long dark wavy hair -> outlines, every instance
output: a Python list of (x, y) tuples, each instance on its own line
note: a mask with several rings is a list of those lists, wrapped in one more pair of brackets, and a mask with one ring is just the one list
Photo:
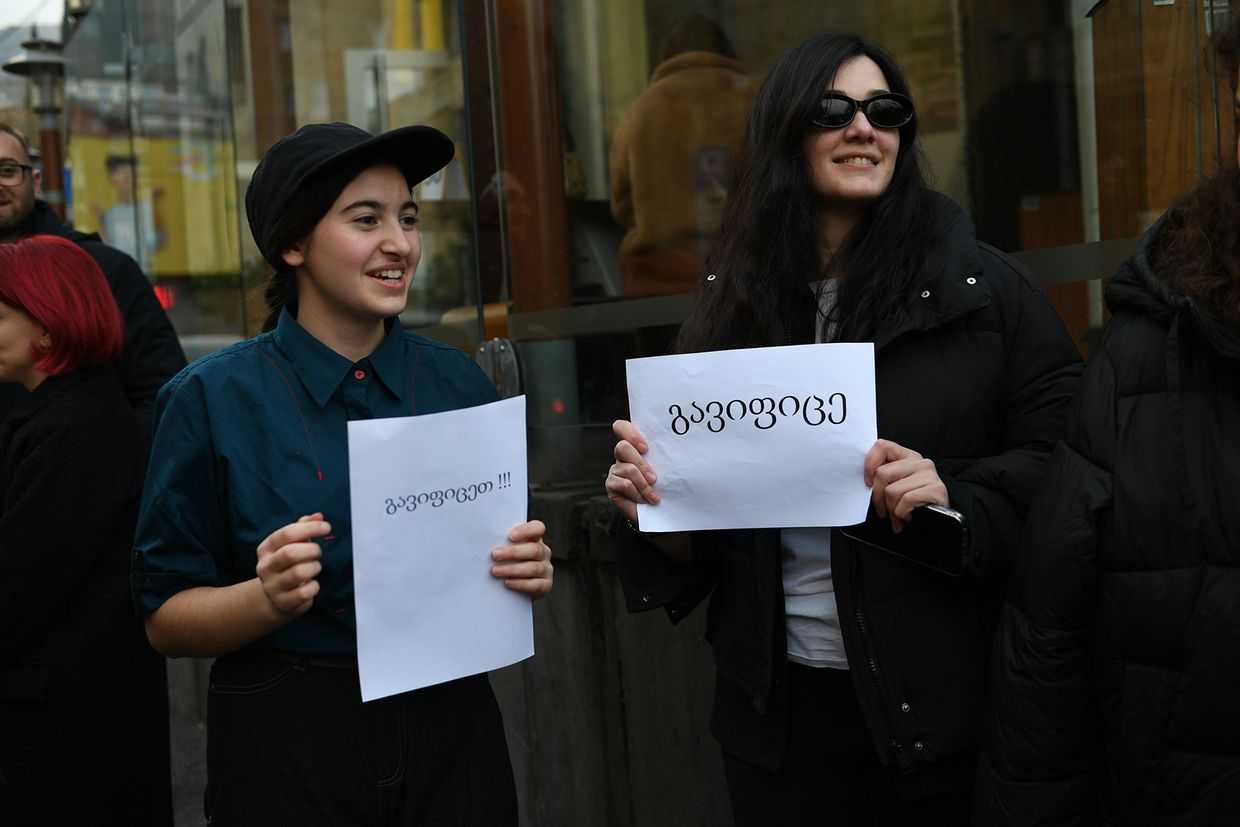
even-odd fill
[(1163, 226), (1151, 248), (1150, 256), (1152, 269), (1173, 288), (1198, 302), (1211, 315), (1230, 324), (1240, 324), (1240, 172), (1233, 163), (1203, 181), (1168, 210)]
[(933, 237), (933, 229), (919, 212), (927, 188), (917, 144), (917, 118), (900, 130), (900, 146), (891, 183), (831, 260), (826, 274), (820, 261), (819, 229), (820, 197), (814, 189), (802, 147), (821, 98), (846, 60), (866, 55), (882, 70), (891, 91), (911, 96), (904, 74), (883, 48), (850, 34), (822, 34), (789, 51), (772, 67), (755, 100), (734, 185), (724, 211), (721, 236), (707, 259), (707, 269), (716, 279), (704, 283), (694, 309), (681, 329), (676, 350), (687, 352), (791, 343), (795, 317), (813, 302), (807, 281), (813, 274), (843, 275), (838, 296), (839, 337), (846, 341), (868, 341), (883, 321), (898, 314), (909, 288), (919, 277)]
[[(317, 224), (329, 210), (346, 186), (366, 169), (386, 161), (368, 156), (330, 167), (314, 175), (298, 187), (296, 197), (290, 200), (289, 207), (277, 220), (274, 236), (277, 251), (285, 251), (308, 239)], [(297, 288), (295, 271), (281, 259), (271, 263), (273, 268), (265, 287), (264, 297), (268, 312), (262, 328), (264, 333), (276, 327), (282, 310), (287, 306), (295, 316), (297, 307)]]

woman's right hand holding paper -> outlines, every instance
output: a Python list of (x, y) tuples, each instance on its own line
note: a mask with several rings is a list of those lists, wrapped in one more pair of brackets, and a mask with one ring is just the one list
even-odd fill
[(314, 540), (329, 535), (331, 528), (321, 512), (301, 517), (297, 522), (285, 526), (273, 532), (258, 547), (256, 573), (271, 607), (278, 617), (286, 621), (304, 614), (310, 609), (320, 587), (317, 578), (321, 571), (321, 548)]
[(637, 503), (658, 504), (660, 498), (654, 487), (657, 477), (654, 470), (644, 457), (649, 447), (641, 432), (631, 421), (618, 420), (613, 423), (613, 432), (618, 440), (613, 453), (615, 460), (608, 473), (605, 485), (610, 500), (632, 523), (637, 521)]

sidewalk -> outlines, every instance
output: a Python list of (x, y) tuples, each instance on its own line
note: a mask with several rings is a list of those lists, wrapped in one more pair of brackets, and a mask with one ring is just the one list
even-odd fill
[(183, 658), (167, 660), (169, 690), (172, 791), (176, 827), (205, 827), (202, 804), (206, 773), (205, 689), (209, 661)]

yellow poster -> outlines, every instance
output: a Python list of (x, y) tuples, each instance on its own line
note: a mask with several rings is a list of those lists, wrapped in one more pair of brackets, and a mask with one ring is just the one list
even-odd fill
[(131, 255), (150, 278), (238, 276), (240, 259), (233, 149), (229, 142), (164, 137), (125, 139), (75, 134), (69, 147), (74, 225), (82, 232), (98, 232), (106, 242)]

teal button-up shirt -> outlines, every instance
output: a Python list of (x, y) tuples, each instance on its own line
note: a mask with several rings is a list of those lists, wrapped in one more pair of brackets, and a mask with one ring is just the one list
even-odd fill
[[(310, 611), (256, 644), (303, 654), (348, 655), (356, 651), (347, 434), (347, 421), (441, 412), (495, 401), (495, 389), (482, 371), (461, 351), (404, 331), (393, 321), (381, 345), (367, 358), (354, 364), (313, 337), (285, 311), (276, 329), (201, 359), (180, 372), (159, 392), (155, 412), (155, 435), (135, 541), (135, 595), (143, 611), (152, 613), (177, 592), (197, 586), (227, 586), (254, 578), (258, 545), (273, 531), (313, 512), (323, 512), (334, 533), (322, 541), (321, 589)], [(392, 457), (393, 462), (417, 462), (417, 457)]]

